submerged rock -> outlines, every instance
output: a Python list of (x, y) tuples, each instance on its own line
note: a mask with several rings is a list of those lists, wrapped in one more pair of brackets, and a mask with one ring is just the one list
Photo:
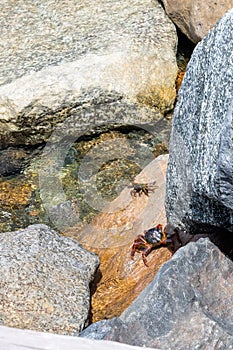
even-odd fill
[(233, 84), (232, 45), (233, 9), (227, 13), (209, 33), (197, 46), (193, 53), (178, 96), (178, 102), (175, 110), (172, 128), (170, 147), (170, 153), (167, 173), (166, 202), (166, 213), (169, 222), (176, 226), (184, 227), (191, 233), (198, 233), (204, 230), (207, 233), (212, 233), (218, 229), (233, 232), (233, 147), (232, 143), (233, 125), (232, 117), (233, 103)]
[(155, 278), (143, 291), (139, 296), (120, 317), (108, 321), (104, 320), (91, 325), (81, 333), (81, 337), (88, 337), (92, 339), (105, 339), (123, 342), (131, 345), (156, 347), (162, 349), (172, 350), (216, 349), (233, 349), (233, 300), (232, 275), (233, 263), (224, 256), (216, 246), (207, 239), (202, 238), (197, 242), (193, 242), (178, 250), (175, 254), (159, 271)]
[[(56, 125), (68, 118), (72, 118), (72, 125), (70, 130), (83, 131), (89, 130), (97, 122), (108, 124), (114, 121), (118, 124), (133, 123), (156, 120), (157, 114), (162, 115), (172, 109), (176, 95), (175, 82), (177, 73), (176, 56), (177, 37), (175, 27), (157, 1), (145, 0), (131, 1), (126, 4), (123, 0), (119, 1), (72, 2), (72, 5), (61, 2), (48, 1), (44, 4), (36, 4), (31, 0), (15, 5), (13, 15), (10, 7), (5, 6), (2, 14), (8, 24), (9, 17), (13, 19), (5, 33), (3, 47), (0, 56), (4, 63), (0, 72), (0, 80), (2, 84), (0, 88), (0, 147), (11, 145), (34, 145), (47, 141)], [(156, 112), (145, 113), (137, 104), (152, 107)], [(11, 50), (14, 45), (18, 50)]]
[(168, 15), (172, 20), (187, 37), (195, 43), (199, 42), (224, 14), (233, 7), (233, 0), (223, 1), (213, 1), (209, 0), (205, 1), (197, 0), (162, 0)]
[(77, 333), (88, 324), (90, 309), (90, 296), (89, 285), (99, 264), (99, 259), (95, 254), (87, 251), (74, 240), (59, 235), (47, 226), (38, 224), (29, 226), (28, 228), (13, 232), (0, 233), (0, 270), (1, 274), (0, 291), (1, 302), (0, 307), (0, 323), (6, 326), (67, 334)]
[(25, 166), (28, 158), (30, 154), (30, 152), (23, 149), (18, 149), (8, 148), (8, 149), (0, 151), (0, 176), (7, 176), (15, 174), (15, 173), (19, 173)]

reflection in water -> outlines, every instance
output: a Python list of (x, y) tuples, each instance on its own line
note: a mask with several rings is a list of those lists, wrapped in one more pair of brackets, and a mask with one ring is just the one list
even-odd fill
[[(46, 193), (47, 200), (53, 203), (49, 214), (53, 216), (53, 220), (48, 215), (41, 202), (39, 183), (40, 158), (38, 154), (20, 174), (0, 178), (0, 232), (11, 231), (22, 228), (34, 223), (45, 223), (55, 228), (54, 221), (62, 223), (67, 212), (66, 206), (71, 207), (73, 215), (81, 220), (80, 225), (84, 225), (90, 222), (99, 212), (105, 204), (116, 198), (124, 187), (130, 184), (136, 175), (156, 156), (163, 153), (167, 153), (170, 123), (168, 120), (164, 120), (163, 131), (155, 136), (144, 130), (138, 129), (124, 131), (124, 129), (107, 132), (92, 138), (83, 139), (73, 144), (65, 158), (65, 163), (56, 176), (52, 175), (52, 181), (48, 181), (50, 185)], [(65, 205), (59, 195), (55, 196), (52, 187), (56, 187), (60, 182), (65, 196)], [(92, 195), (88, 201), (88, 193), (97, 192), (96, 205)], [(91, 169), (95, 170), (92, 176), (87, 176)], [(129, 145), (130, 151), (129, 153), (123, 145)], [(72, 226), (74, 219), (70, 218), (69, 222)], [(94, 150), (97, 150), (96, 156)], [(82, 165), (82, 171), (79, 170)]]

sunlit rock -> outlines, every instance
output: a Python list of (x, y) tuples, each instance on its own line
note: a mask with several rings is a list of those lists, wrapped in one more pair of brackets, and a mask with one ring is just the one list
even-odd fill
[[(53, 130), (68, 118), (72, 129), (82, 133), (87, 131), (97, 123), (110, 125), (113, 121), (117, 124), (138, 123), (145, 121), (152, 122), (172, 109), (176, 95), (175, 82), (177, 73), (176, 56), (177, 37), (175, 27), (157, 1), (143, 0), (129, 2), (119, 1), (82, 1), (69, 3), (49, 1), (45, 4), (35, 5), (32, 0), (15, 5), (13, 15), (10, 7), (5, 6), (1, 16), (6, 19), (6, 24), (11, 17), (12, 23), (1, 38), (3, 48), (0, 57), (4, 64), (0, 70), (0, 80), (2, 85), (0, 89), (0, 147), (11, 145), (35, 145), (47, 141)], [(147, 112), (138, 106), (147, 106), (154, 111)]]
[(93, 339), (105, 339), (117, 341), (133, 345), (172, 350), (201, 349), (205, 350), (206, 348), (231, 349), (233, 341), (233, 302), (232, 275), (233, 263), (225, 257), (216, 246), (207, 239), (202, 238), (197, 242), (193, 242), (178, 250), (175, 254), (159, 271), (153, 281), (149, 284), (132, 304), (122, 313), (120, 317), (98, 322), (90, 326), (82, 332), (81, 336)]
[(0, 269), (1, 273), (0, 292), (0, 316), (1, 324), (12, 327), (25, 328), (40, 331), (45, 331), (62, 334), (72, 334), (77, 333), (89, 323), (90, 303), (90, 296), (89, 285), (99, 264), (99, 259), (95, 254), (88, 252), (75, 241), (69, 238), (60, 236), (47, 225), (30, 225), (28, 228), (13, 232), (0, 233)]
[(233, 7), (233, 0), (223, 1), (221, 0), (217, 1), (213, 1), (209, 0), (205, 1), (197, 0), (162, 0), (166, 10), (166, 12), (171, 19), (187, 37), (195, 43), (199, 42), (224, 14)]
[(208, 233), (216, 232), (216, 229), (233, 232), (233, 147), (232, 143), (233, 125), (232, 117), (233, 103), (233, 87), (232, 42), (233, 10), (230, 10), (197, 46), (193, 53), (178, 96), (178, 102), (175, 109), (171, 135), (170, 150), (167, 175), (166, 202), (166, 213), (169, 222), (184, 228), (193, 233), (199, 233), (203, 230)]

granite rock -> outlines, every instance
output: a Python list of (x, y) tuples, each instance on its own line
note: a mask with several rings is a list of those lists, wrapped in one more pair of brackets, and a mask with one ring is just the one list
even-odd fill
[(139, 346), (148, 346), (156, 348), (171, 350), (218, 349), (233, 349), (233, 305), (232, 272), (233, 265), (208, 238), (202, 238), (198, 241), (190, 243), (184, 247), (179, 249), (171, 259), (163, 265), (154, 279), (143, 291), (133, 303), (123, 313), (120, 317), (107, 321), (101, 321), (86, 328), (79, 336), (95, 339), (105, 339), (117, 341)]
[[(50, 0), (43, 4), (39, 1), (18, 1), (13, 7), (6, 1), (2, 15), (4, 35), (1, 36), (0, 42), (4, 48), (0, 54), (0, 58), (4, 63), (0, 70), (0, 78), (1, 82), (0, 93), (0, 147), (11, 145), (35, 145), (46, 141), (57, 124), (69, 117), (76, 118), (77, 127), (85, 125), (85, 130), (94, 124), (93, 115), (96, 108), (96, 119), (108, 124), (112, 117), (118, 124), (125, 121), (120, 112), (125, 110), (131, 118), (131, 123), (137, 121), (131, 113), (132, 108), (138, 115), (142, 114), (138, 104), (153, 107), (154, 112), (145, 118), (153, 122), (156, 118), (156, 112), (162, 115), (172, 109), (176, 95), (175, 82), (177, 73), (176, 56), (177, 35), (174, 25), (166, 15), (161, 5), (156, 1), (148, 0), (144, 1), (140, 0), (128, 2), (108, 0), (69, 2), (55, 2)], [(101, 101), (98, 96), (102, 94)]]
[(38, 224), (18, 231), (1, 233), (0, 238), (0, 269), (1, 273), (0, 292), (0, 316), (1, 324), (7, 326), (65, 334), (79, 333), (88, 323), (90, 308), (90, 296), (89, 285), (99, 264), (99, 260), (96, 254), (87, 251), (76, 241), (59, 235), (47, 226)]
[(203, 232), (212, 233), (218, 229), (233, 232), (233, 147), (232, 143), (233, 123), (232, 119), (233, 99), (233, 67), (232, 63), (233, 57), (233, 9), (227, 13), (209, 33), (197, 46), (193, 53), (178, 96), (178, 102), (175, 109), (171, 135), (169, 159), (167, 173), (166, 196), (166, 213), (169, 222), (184, 228), (191, 233)]
[(165, 8), (166, 12), (171, 19), (187, 37), (195, 43), (199, 42), (224, 14), (233, 7), (233, 1), (231, 0), (226, 1), (222, 0), (214, 1), (209, 0), (205, 1), (197, 0), (162, 0)]

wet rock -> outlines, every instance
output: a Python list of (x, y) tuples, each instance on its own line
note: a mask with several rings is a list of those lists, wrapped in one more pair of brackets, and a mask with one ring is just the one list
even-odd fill
[(46, 146), (41, 159), (39, 172), (40, 182), (40, 196), (51, 221), (56, 228), (63, 231), (68, 227), (73, 226), (77, 221), (80, 228), (80, 221), (85, 224), (90, 222), (107, 204), (116, 198), (119, 194), (146, 165), (155, 158), (155, 154), (159, 152), (164, 153), (168, 144), (170, 125), (170, 121), (163, 118), (153, 126), (143, 126), (137, 130), (130, 128), (125, 130), (126, 127), (119, 128), (121, 131), (112, 130), (90, 139), (90, 141), (83, 141), (75, 143), (69, 151), (67, 157), (67, 145), (63, 143), (57, 147)]
[(28, 158), (29, 154), (30, 153), (23, 149), (18, 149), (8, 148), (8, 149), (0, 151), (0, 176), (8, 176), (13, 174), (18, 173), (23, 169), (26, 163), (26, 159)]
[(45, 222), (46, 216), (42, 207), (35, 196), (35, 192), (37, 187), (36, 182), (33, 177), (23, 177), (21, 174), (17, 177), (10, 177), (0, 182), (0, 232), (13, 231), (27, 226), (34, 223)]
[[(92, 218), (98, 214), (96, 210), (86, 203), (86, 195), (87, 189), (92, 195), (92, 189), (96, 184), (93, 194), (98, 187), (99, 195), (104, 200), (110, 201), (114, 199), (136, 174), (152, 160), (157, 153), (167, 153), (171, 122), (164, 118), (148, 131), (143, 129), (137, 130), (133, 129), (127, 130), (114, 130), (74, 143), (66, 155), (62, 148), (57, 158), (57, 167), (52, 161), (52, 155), (42, 162), (39, 156), (40, 149), (31, 152), (29, 157), (25, 160), (27, 164), (24, 170), (6, 179), (2, 178), (0, 182), (0, 232), (14, 231), (32, 224), (39, 223), (47, 224), (58, 231), (73, 225), (78, 222), (78, 227), (90, 222)], [(16, 149), (7, 149), (0, 152), (0, 162), (2, 154), (6, 167), (15, 162), (24, 167), (24, 161), (20, 157), (20, 162), (15, 158), (18, 154)], [(48, 169), (51, 164), (54, 164), (52, 175), (48, 177)], [(64, 164), (60, 167), (60, 154), (64, 157)], [(40, 176), (44, 168), (44, 182)], [(62, 198), (61, 191), (66, 195)], [(22, 148), (18, 150), (20, 156)], [(54, 152), (57, 156), (57, 147)], [(11, 215), (5, 215), (7, 211)]]
[(135, 254), (134, 262), (130, 258), (131, 247), (136, 236), (159, 223), (165, 225), (166, 221), (164, 205), (165, 189), (165, 180), (168, 155), (162, 155), (157, 158), (147, 165), (139, 175), (134, 179), (140, 183), (149, 183), (156, 181), (157, 188), (148, 197), (145, 195), (135, 197), (130, 195), (131, 187), (125, 188), (117, 198), (105, 207), (101, 213), (88, 225), (81, 229), (76, 226), (65, 231), (64, 234), (76, 239), (89, 250), (97, 253), (100, 258), (100, 268), (92, 287), (92, 322), (120, 315), (132, 302), (138, 295), (152, 280), (159, 269), (171, 256), (171, 252), (166, 247), (152, 251), (148, 258), (148, 268), (143, 263), (141, 254)]
[[(102, 208), (101, 213), (86, 227), (84, 231), (80, 232), (75, 231), (78, 239), (83, 243), (88, 244), (93, 247), (101, 248), (118, 247), (128, 243), (138, 234), (142, 232), (151, 225), (159, 221), (162, 225), (166, 223), (165, 219), (164, 204), (165, 188), (166, 170), (168, 158), (168, 154), (157, 157), (144, 168), (140, 174), (135, 177), (134, 182), (141, 184), (147, 184), (150, 186), (152, 182), (153, 193), (152, 190), (147, 197), (145, 194), (135, 196), (131, 194), (132, 187), (129, 183), (115, 200), (107, 203), (106, 207)], [(95, 198), (93, 195), (92, 199), (93, 207)]]
[(232, 131), (233, 127), (232, 116), (233, 102), (232, 98), (233, 92), (232, 41), (233, 10), (230, 10), (221, 20), (197, 46), (193, 53), (178, 96), (178, 102), (175, 110), (171, 136), (169, 161), (167, 173), (166, 204), (166, 212), (168, 221), (176, 226), (184, 227), (191, 233), (198, 233), (202, 232), (215, 233), (218, 227), (220, 232), (224, 230), (233, 232), (233, 161)]
[(130, 262), (130, 253), (133, 240), (132, 242), (122, 247), (105, 249), (94, 249), (91, 247), (86, 246), (89, 250), (97, 253), (100, 258), (100, 280), (96, 280), (97, 284), (93, 285), (92, 306), (91, 313), (92, 311), (92, 322), (93, 322), (118, 316), (130, 305), (143, 289), (151, 282), (161, 266), (168, 260), (171, 258), (171, 252), (166, 248), (162, 248), (155, 250), (149, 255), (148, 260), (149, 267), (145, 266), (142, 261), (141, 254), (137, 254), (134, 261)]
[(37, 163), (44, 145), (41, 145), (34, 149), (35, 148), (9, 147), (5, 149), (1, 150), (0, 151), (0, 177), (6, 177), (10, 176), (11, 177), (16, 176), (24, 171), (32, 161), (33, 160)]
[(77, 333), (87, 325), (90, 311), (90, 300), (89, 285), (99, 264), (99, 259), (95, 254), (88, 252), (75, 241), (69, 238), (62, 237), (45, 225), (32, 225), (27, 228), (13, 232), (0, 233), (0, 269), (1, 273), (0, 294), (1, 301), (0, 308), (0, 319), (2, 324), (7, 326), (67, 334)]
[(16, 181), (10, 179), (0, 182), (0, 201), (1, 207), (8, 208), (17, 208), (21, 206), (25, 206), (29, 205), (29, 201), (33, 190), (33, 186), (31, 183), (27, 183), (26, 181), (19, 183)]
[[(178, 250), (172, 258), (161, 268), (153, 281), (149, 284), (132, 304), (120, 317), (109, 321), (101, 321), (88, 327), (81, 335), (93, 339), (105, 339), (118, 341), (133, 345), (154, 347), (171, 350), (176, 349), (184, 350), (205, 349), (232, 349), (233, 339), (233, 304), (232, 273), (233, 263), (224, 256), (216, 246), (207, 239), (202, 238), (197, 242), (193, 242)], [(108, 322), (110, 326), (108, 330)]]
[[(175, 82), (177, 72), (176, 53), (177, 37), (175, 27), (158, 2), (149, 0), (125, 3), (124, 1), (103, 1), (67, 4), (62, 2), (55, 5), (53, 1), (48, 1), (44, 4), (36, 4), (29, 0), (15, 5), (13, 15), (11, 6), (5, 6), (2, 14), (8, 24), (8, 19), (12, 17), (12, 23), (5, 27), (3, 49), (0, 54), (4, 64), (0, 73), (2, 84), (0, 88), (0, 147), (11, 145), (35, 145), (48, 139), (56, 125), (70, 118), (70, 130), (85, 132), (98, 122), (102, 124), (118, 123), (122, 124), (156, 120), (157, 114), (162, 115), (172, 109), (176, 95)], [(152, 107), (153, 111), (145, 111), (137, 104)], [(62, 129), (68, 129), (66, 124)], [(26, 17), (27, 21), (21, 20)], [(11, 49), (15, 46), (16, 50)]]
[(214, 1), (208, 0), (204, 2), (200, 0), (195, 0), (191, 1), (187, 0), (162, 0), (165, 7), (166, 12), (171, 19), (181, 30), (191, 40), (195, 43), (199, 42), (224, 14), (233, 7), (233, 0), (225, 1)]

